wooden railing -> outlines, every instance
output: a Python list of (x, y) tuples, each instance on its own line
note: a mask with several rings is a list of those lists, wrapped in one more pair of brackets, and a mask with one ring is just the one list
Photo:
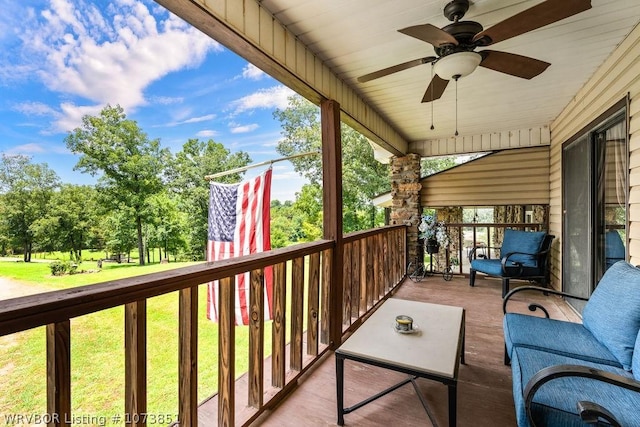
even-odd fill
[[(282, 400), (296, 381), (327, 349), (338, 347), (342, 337), (333, 342), (330, 332), (331, 322), (340, 322), (345, 330), (354, 325), (403, 280), (406, 261), (406, 229), (402, 225), (343, 236), (344, 247), (338, 248), (332, 240), (323, 240), (238, 258), (176, 269), (165, 272), (0, 301), (0, 335), (4, 336), (46, 325), (47, 409), (52, 425), (68, 425), (71, 418), (71, 319), (113, 307), (124, 306), (125, 366), (125, 418), (131, 421), (128, 425), (145, 425), (147, 385), (147, 299), (172, 292), (179, 291), (179, 421), (181, 426), (196, 426), (198, 422), (198, 293), (200, 285), (219, 279), (218, 368), (217, 423), (223, 426), (251, 423), (265, 410)], [(249, 344), (247, 381), (248, 385), (247, 401), (237, 405), (235, 392), (235, 292), (235, 275), (250, 272)], [(265, 334), (263, 286), (265, 271), (273, 273), (272, 339), (270, 363), (271, 379), (270, 390), (265, 390)], [(332, 283), (331, 261), (335, 250), (343, 250), (344, 260), (343, 285)], [(342, 290), (342, 307), (332, 307), (330, 297), (338, 289)], [(250, 407), (241, 416), (237, 416), (237, 407)], [(290, 292), (290, 309), (287, 308), (287, 292)]]

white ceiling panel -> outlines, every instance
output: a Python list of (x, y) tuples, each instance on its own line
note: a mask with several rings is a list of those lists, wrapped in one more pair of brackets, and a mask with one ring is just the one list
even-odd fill
[[(302, 41), (343, 80), (352, 87), (409, 141), (419, 141), (453, 136), (455, 129), (456, 95), (455, 82), (450, 82), (442, 97), (433, 102), (433, 113), (436, 129), (431, 131), (431, 103), (420, 103), (430, 80), (431, 64), (425, 64), (365, 83), (356, 82), (359, 76), (407, 61), (435, 55), (433, 47), (429, 44), (396, 31), (409, 26), (429, 23), (440, 28), (451, 23), (442, 14), (446, 0), (264, 0), (260, 3)], [(592, 8), (575, 16), (492, 45), (488, 48), (532, 57), (552, 64), (545, 72), (531, 80), (522, 79), (481, 67), (458, 82), (458, 128), (460, 135), (474, 135), (550, 124), (593, 73), (640, 20), (640, 0), (592, 0)], [(538, 4), (541, 0), (474, 0), (463, 20), (472, 20), (481, 23), (485, 29), (515, 14)]]

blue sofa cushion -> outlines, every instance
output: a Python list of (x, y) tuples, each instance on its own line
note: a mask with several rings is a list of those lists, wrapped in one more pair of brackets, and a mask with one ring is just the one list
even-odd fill
[(477, 271), (480, 271), (489, 275), (498, 276), (502, 276), (502, 270), (501, 261), (497, 259), (476, 259), (471, 262), (471, 268)]
[(472, 269), (492, 276), (509, 277), (516, 277), (540, 276), (543, 272), (543, 270), (536, 267), (524, 267), (509, 265), (506, 266), (506, 274), (503, 272), (501, 260), (495, 259), (474, 259), (471, 264)]
[[(599, 381), (582, 378), (562, 378), (548, 382), (539, 389), (535, 396), (532, 406), (532, 417), (538, 426), (584, 426), (576, 410), (576, 402), (583, 400), (594, 402), (603, 406), (611, 412), (623, 426), (640, 426), (640, 394), (632, 391)], [(523, 347), (514, 347), (512, 360), (513, 390), (517, 421), (519, 427), (531, 427), (527, 417), (523, 392), (526, 385), (534, 374), (545, 367), (562, 364), (581, 365), (611, 372), (628, 378), (632, 375), (621, 368), (579, 360), (556, 354)]]
[(632, 368), (633, 374), (635, 379), (640, 381), (640, 331), (636, 339), (632, 361)]
[(640, 269), (636, 268), (624, 261), (619, 261), (606, 271), (583, 310), (583, 324), (598, 340), (608, 348), (626, 370), (631, 370), (633, 352), (637, 336), (640, 329)]
[(514, 346), (537, 349), (592, 362), (606, 364), (622, 368), (616, 357), (602, 344), (594, 338), (592, 334), (580, 323), (556, 320), (515, 313), (507, 313), (503, 318), (503, 325), (505, 342), (508, 354), (511, 355)]
[[(509, 229), (505, 229), (504, 238), (500, 252), (502, 257), (512, 252), (521, 252), (529, 254), (535, 254), (540, 251), (542, 245), (547, 232), (531, 232)], [(510, 257), (508, 261), (524, 263), (522, 265), (533, 267), (537, 266), (537, 255), (530, 255), (516, 254)]]

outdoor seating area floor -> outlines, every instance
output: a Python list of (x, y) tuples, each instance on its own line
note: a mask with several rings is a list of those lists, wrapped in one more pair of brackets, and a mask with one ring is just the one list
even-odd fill
[[(392, 297), (464, 307), (466, 311), (466, 364), (460, 366), (458, 386), (458, 426), (490, 427), (496, 426), (507, 427), (516, 425), (512, 392), (511, 369), (503, 364), (502, 302), (500, 281), (488, 278), (478, 279), (474, 288), (468, 285), (469, 279), (458, 275), (451, 281), (444, 281), (441, 276), (433, 276), (416, 283), (406, 279)], [(337, 425), (335, 356), (329, 351), (300, 381), (298, 385), (278, 407), (258, 419), (253, 425), (270, 426), (324, 426)], [(399, 426), (432, 425), (412, 386), (409, 384), (345, 416), (345, 426)], [(403, 374), (351, 361), (345, 361), (345, 405), (350, 406), (406, 378)], [(510, 311), (528, 313), (527, 302), (541, 302), (549, 311), (552, 318), (575, 321), (579, 321), (579, 317), (560, 297), (522, 292), (509, 305)], [(448, 426), (447, 388), (440, 383), (418, 378), (418, 384), (439, 426)], [(514, 281), (513, 286), (529, 284)]]

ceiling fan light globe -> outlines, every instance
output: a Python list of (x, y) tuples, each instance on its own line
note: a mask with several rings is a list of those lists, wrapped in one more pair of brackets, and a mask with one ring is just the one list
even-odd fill
[(477, 68), (483, 58), (479, 53), (473, 52), (460, 52), (450, 54), (439, 59), (434, 65), (434, 71), (441, 79), (450, 80), (455, 76), (459, 77), (464, 77), (472, 73)]

